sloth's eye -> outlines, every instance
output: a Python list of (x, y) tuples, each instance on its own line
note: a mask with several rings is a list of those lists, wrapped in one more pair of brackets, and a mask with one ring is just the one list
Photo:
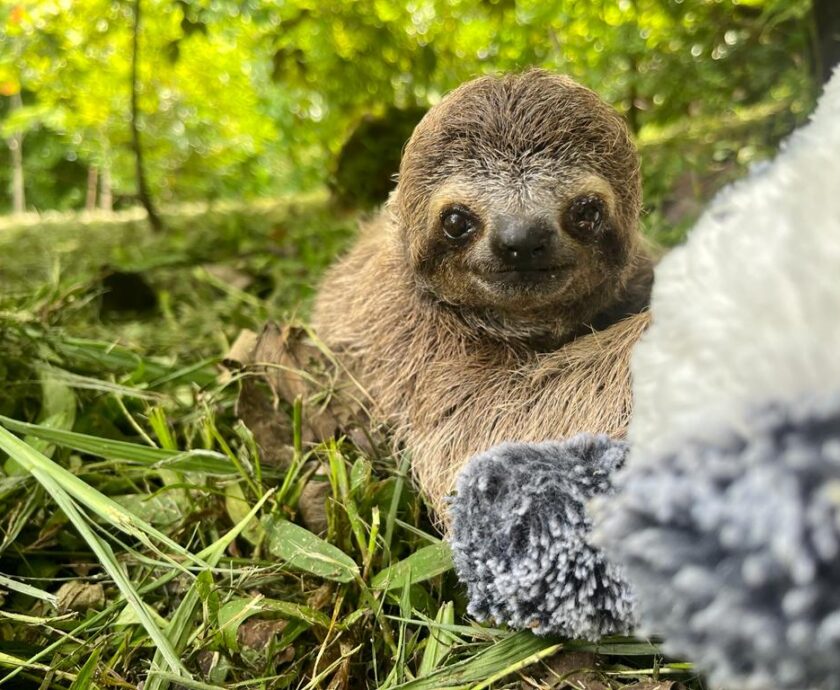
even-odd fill
[(599, 230), (605, 215), (604, 201), (598, 195), (590, 194), (578, 197), (570, 204), (565, 214), (565, 226), (571, 232), (582, 235), (594, 234)]
[(474, 219), (469, 213), (462, 209), (455, 208), (451, 208), (444, 211), (441, 216), (442, 227), (445, 235), (449, 238), (455, 240), (464, 238), (474, 230), (476, 225)]

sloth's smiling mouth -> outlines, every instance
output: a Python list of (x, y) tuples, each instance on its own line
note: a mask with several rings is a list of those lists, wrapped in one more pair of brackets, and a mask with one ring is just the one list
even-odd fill
[(541, 283), (554, 282), (565, 276), (569, 267), (567, 266), (555, 266), (553, 267), (534, 269), (509, 269), (494, 271), (485, 271), (479, 274), (482, 279), (489, 282), (496, 283), (530, 285)]

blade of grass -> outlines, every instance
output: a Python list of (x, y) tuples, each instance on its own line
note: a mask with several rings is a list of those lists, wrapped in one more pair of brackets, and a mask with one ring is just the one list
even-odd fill
[(251, 468), (246, 468), (239, 458), (238, 458), (222, 435), (218, 430), (211, 417), (208, 421), (212, 435), (215, 440), (222, 449), (224, 453), (242, 478), (248, 485), (254, 496), (259, 497), (262, 493), (261, 487), (257, 485), (252, 476)]
[(653, 656), (662, 655), (661, 649), (655, 644), (650, 641), (627, 637), (629, 638), (603, 638), (600, 642), (594, 643), (581, 640), (567, 642), (567, 648), (571, 650), (589, 652), (606, 656)]
[(0, 617), (21, 622), (28, 625), (47, 626), (57, 622), (64, 621), (74, 617), (74, 613), (70, 613), (49, 618), (34, 616), (6, 611), (0, 610)]
[(360, 516), (357, 505), (351, 491), (344, 458), (339, 449), (334, 439), (328, 443), (327, 452), (330, 469), (330, 475), (334, 485), (338, 489), (337, 493), (345, 510), (355, 539), (360, 551), (363, 563), (368, 560), (367, 544), (368, 540), (363, 523)]
[(157, 400), (162, 398), (161, 394), (141, 388), (122, 385), (113, 382), (79, 374), (52, 367), (47, 367), (54, 378), (70, 388), (97, 391), (103, 393), (132, 398), (148, 400)]
[(540, 660), (552, 655), (562, 648), (562, 642), (555, 645), (547, 647), (534, 653), (527, 657), (509, 665), (509, 666), (490, 676), (482, 682), (471, 686), (469, 690), (484, 690), (492, 686), (493, 683), (506, 677), (511, 674), (524, 669)]
[(52, 669), (51, 667), (43, 664), (33, 663), (0, 651), (0, 666), (7, 666), (15, 668), (17, 670), (32, 670), (39, 671), (43, 673), (52, 671), (60, 678), (73, 681), (77, 678), (76, 674), (69, 673)]
[(2, 555), (15, 541), (20, 533), (30, 524), (33, 515), (42, 509), (44, 496), (42, 487), (35, 486), (32, 491), (27, 493), (23, 503), (15, 512), (9, 522), (3, 538), (0, 542), (0, 555)]
[[(439, 624), (415, 610), (413, 618), (404, 621), (412, 626), (426, 627), (430, 629), (439, 629), (456, 636), (462, 636), (478, 642), (493, 642), (505, 639), (510, 635), (510, 630), (488, 627), (474, 623), (473, 625)], [(388, 615), (388, 619), (398, 621), (403, 621), (401, 616)]]
[(289, 467), (285, 474), (283, 481), (277, 493), (277, 502), (282, 505), (291, 491), (303, 466), (305, 457), (302, 451), (302, 402), (300, 398), (296, 398), (293, 405), (292, 412), (293, 457)]
[(396, 518), (395, 525), (418, 537), (431, 544), (441, 543), (442, 539), (441, 538), (424, 531), (416, 526), (402, 520)]
[(366, 555), (363, 563), (362, 576), (362, 580), (367, 580), (376, 550), (377, 539), (379, 535), (380, 523), (380, 512), (378, 506), (373, 506), (371, 512), (371, 524)]
[(495, 643), (485, 646), (472, 657), (438, 670), (431, 674), (397, 686), (401, 690), (461, 690), (465, 688), (486, 688), (487, 684), (474, 686), (476, 683), (481, 684), (492, 677), (495, 681), (523, 668), (522, 663), (529, 664), (559, 651), (564, 645), (548, 638), (537, 637), (528, 631), (521, 631)]
[(96, 648), (81, 668), (76, 678), (71, 685), (69, 690), (88, 690), (93, 687), (93, 678), (102, 650), (101, 648)]
[[(166, 415), (162, 407), (158, 405), (151, 409), (148, 413), (148, 421), (158, 440), (161, 447), (168, 450), (177, 452), (178, 448), (167, 423)], [(150, 445), (156, 446), (159, 444), (151, 443)]]
[(222, 686), (209, 684), (191, 679), (187, 679), (176, 674), (156, 670), (149, 673), (149, 680), (155, 680), (159, 679), (167, 683), (176, 683), (178, 686), (195, 690), (228, 690)]
[(254, 479), (257, 485), (261, 487), (263, 482), (261, 462), (259, 448), (252, 432), (241, 420), (237, 420), (234, 426), (234, 431), (248, 450), (248, 456), (253, 467)]
[[(63, 356), (112, 371), (135, 372), (142, 378), (170, 382), (182, 377), (202, 387), (216, 382), (216, 373), (210, 366), (200, 367), (177, 368), (140, 356), (128, 349), (109, 342), (63, 336), (51, 339), (51, 346)], [(33, 333), (36, 338), (41, 334)]]
[[(420, 677), (427, 676), (440, 666), (444, 658), (448, 655), (453, 643), (457, 638), (453, 635), (438, 627), (431, 627), (424, 652), (418, 671)], [(439, 625), (454, 625), (454, 602), (448, 601), (439, 608), (435, 617), (435, 622)]]
[(313, 677), (309, 683), (300, 690), (314, 690), (323, 687), (321, 681), (328, 677), (331, 673), (343, 663), (345, 659), (352, 656), (361, 649), (362, 645), (358, 645), (344, 652), (342, 652), (340, 656), (323, 670)]
[(692, 663), (679, 662), (681, 663), (670, 663), (650, 668), (631, 668), (615, 670), (604, 670), (601, 672), (608, 676), (621, 677), (655, 676), (662, 675), (682, 675), (697, 671)]
[(185, 379), (190, 382), (194, 382), (204, 386), (210, 385), (216, 381), (217, 375), (213, 368), (219, 361), (219, 357), (210, 357), (180, 368), (174, 369), (168, 373), (153, 380), (148, 383), (149, 388), (157, 388), (166, 383), (170, 383)]
[(396, 522), (399, 505), (406, 477), (409, 467), (409, 455), (404, 451), (401, 456), (396, 477), (394, 491), (386, 519), (384, 538), (386, 553), (390, 555), (394, 529)]
[[(407, 623), (399, 622), (398, 639), (398, 652), (395, 660), (394, 667), (396, 670), (395, 681), (398, 683), (403, 681), (405, 677), (405, 660), (407, 656)], [(400, 612), (403, 617), (408, 618), (411, 614), (411, 595), (410, 586), (412, 578), (412, 574), (410, 569), (405, 571), (404, 580), (400, 600)]]
[(56, 596), (47, 592), (24, 583), (11, 579), (4, 575), (0, 574), (0, 587), (5, 587), (9, 589), (47, 602), (57, 608), (57, 600)]
[(78, 451), (110, 459), (122, 459), (153, 467), (162, 466), (189, 472), (217, 475), (225, 475), (236, 474), (236, 468), (225, 455), (211, 450), (174, 451), (110, 439), (105, 439), (70, 431), (20, 421), (0, 415), (0, 424), (10, 430)]

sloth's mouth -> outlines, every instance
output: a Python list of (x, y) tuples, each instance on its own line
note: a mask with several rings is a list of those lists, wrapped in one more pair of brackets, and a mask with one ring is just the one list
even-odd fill
[(539, 283), (554, 282), (565, 275), (567, 267), (561, 266), (535, 269), (510, 269), (495, 271), (488, 271), (481, 274), (484, 279), (494, 283), (503, 283), (517, 285), (531, 285)]

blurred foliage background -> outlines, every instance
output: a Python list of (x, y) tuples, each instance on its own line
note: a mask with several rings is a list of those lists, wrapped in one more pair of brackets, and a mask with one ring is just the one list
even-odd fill
[[(806, 117), (825, 77), (828, 50), (821, 34), (831, 22), (835, 0), (756, 0), (316, 0), (142, 0), (135, 77), (132, 66), (138, 0), (2, 0), (0, 12), (0, 135), (9, 144), (0, 150), (0, 212), (123, 208), (138, 203), (136, 148), (131, 125), (136, 124), (151, 204), (285, 196), (327, 186), (340, 207), (372, 207), (387, 195), (402, 144), (425, 109), (457, 84), (478, 74), (542, 66), (568, 73), (597, 91), (623, 113), (635, 133), (643, 155), (649, 230), (660, 242), (675, 242), (708, 195), (754, 160), (767, 157), (781, 139)], [(132, 91), (136, 93), (136, 112), (132, 118)]]

